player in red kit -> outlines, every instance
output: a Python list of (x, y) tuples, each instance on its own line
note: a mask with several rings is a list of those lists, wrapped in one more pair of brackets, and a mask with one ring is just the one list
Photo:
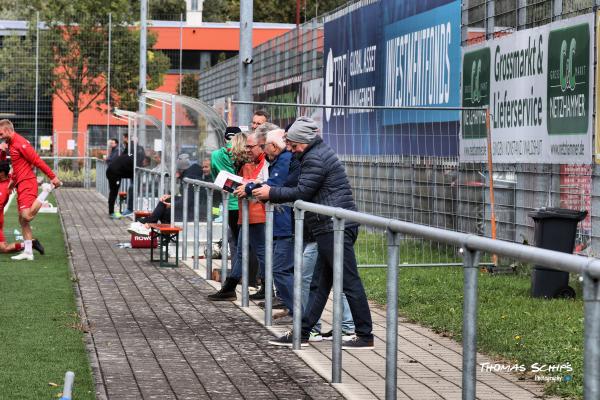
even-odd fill
[[(7, 159), (0, 161), (0, 253), (7, 253), (19, 251), (24, 248), (24, 244), (19, 242), (11, 243), (6, 243), (6, 242), (3, 230), (4, 224), (4, 210), (13, 189), (14, 183), (10, 178), (10, 164)], [(32, 244), (34, 249), (44, 255), (44, 249), (38, 240), (33, 239)]]
[[(29, 142), (15, 131), (12, 122), (4, 118), (0, 123), (0, 138), (6, 142), (0, 145), (0, 160), (7, 158), (7, 152), (11, 159), (13, 171), (12, 176), (17, 192), (17, 200), (19, 219), (24, 239), (24, 252), (11, 258), (15, 260), (33, 260), (33, 237), (30, 223), (34, 218), (48, 195), (54, 187), (59, 187), (62, 183), (48, 166), (37, 154)], [(52, 185), (47, 183), (42, 185), (42, 191), (38, 196), (38, 183), (32, 167), (38, 167), (51, 181)]]

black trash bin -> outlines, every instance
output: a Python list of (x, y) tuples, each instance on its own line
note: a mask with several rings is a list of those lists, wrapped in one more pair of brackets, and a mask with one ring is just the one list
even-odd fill
[[(569, 253), (573, 253), (578, 223), (587, 216), (587, 211), (581, 211), (558, 208), (541, 208), (527, 214), (535, 221), (535, 245), (540, 248)], [(535, 297), (554, 298), (575, 298), (575, 291), (568, 285), (569, 273), (552, 269), (535, 264), (532, 274), (531, 296)]]

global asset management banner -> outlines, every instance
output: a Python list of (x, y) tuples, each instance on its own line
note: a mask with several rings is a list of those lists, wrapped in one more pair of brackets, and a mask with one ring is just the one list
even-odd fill
[[(592, 159), (593, 52), (594, 46), (594, 14), (578, 17), (519, 32), (475, 46), (463, 48), (462, 105), (470, 107), (490, 107), (491, 117), (492, 158), (495, 163), (590, 163)], [(462, 112), (460, 150), (461, 161), (487, 161), (485, 112)]]

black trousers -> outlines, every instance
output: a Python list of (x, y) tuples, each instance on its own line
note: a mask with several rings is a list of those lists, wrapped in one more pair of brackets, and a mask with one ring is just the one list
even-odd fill
[[(358, 272), (354, 249), (354, 244), (357, 238), (358, 228), (346, 228), (344, 232), (343, 265), (343, 291), (347, 298), (355, 325), (355, 331), (358, 336), (372, 336), (372, 321), (369, 307), (363, 285)], [(315, 268), (315, 276), (317, 269), (320, 273), (316, 287), (311, 284), (309, 299), (302, 321), (302, 337), (308, 337), (310, 331), (320, 318), (329, 296), (333, 282), (333, 232), (315, 236), (318, 247), (318, 256)], [(313, 283), (318, 277), (313, 276)]]
[(108, 208), (109, 215), (114, 213), (115, 203), (116, 200), (118, 195), (120, 184), (120, 180), (119, 178), (111, 177), (107, 177), (109, 185)]

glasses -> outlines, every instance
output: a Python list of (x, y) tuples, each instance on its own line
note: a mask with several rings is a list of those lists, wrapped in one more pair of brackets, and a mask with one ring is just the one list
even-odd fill
[(261, 149), (264, 149), (265, 145), (264, 144), (260, 145), (258, 144), (254, 144), (256, 145), (246, 145), (244, 146), (246, 150), (252, 150), (254, 147), (259, 146), (260, 146)]

